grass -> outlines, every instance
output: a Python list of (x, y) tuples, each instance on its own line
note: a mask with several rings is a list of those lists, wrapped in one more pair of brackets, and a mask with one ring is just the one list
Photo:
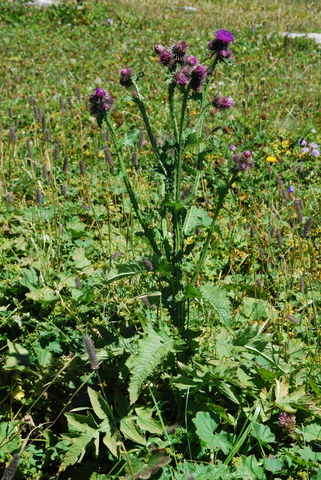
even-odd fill
[[(188, 474), (199, 480), (213, 478), (320, 478), (320, 207), (320, 160), (309, 153), (302, 154), (298, 139), (321, 143), (319, 68), (320, 47), (310, 40), (282, 38), (276, 31), (320, 31), (320, 7), (317, 2), (193, 2), (196, 12), (183, 9), (181, 1), (165, 2), (82, 2), (35, 10), (18, 2), (0, 2), (2, 35), (5, 47), (1, 54), (0, 159), (1, 232), (0, 341), (2, 370), (0, 436), (2, 470), (17, 452), (21, 455), (15, 478), (63, 479), (88, 478), (99, 480), (125, 478), (186, 479)], [(212, 99), (217, 91), (234, 98), (235, 107), (223, 115), (212, 109), (206, 119), (206, 128), (223, 127), (212, 136), (212, 152), (207, 156), (195, 205), (212, 216), (222, 181), (228, 174), (231, 157), (230, 143), (253, 152), (256, 167), (233, 186), (222, 211), (206, 265), (195, 285), (200, 292), (205, 284), (215, 285), (217, 297), (208, 302), (201, 295), (188, 299), (188, 329), (184, 339), (179, 336), (159, 295), (167, 271), (149, 272), (111, 283), (111, 275), (127, 262), (153, 255), (135, 216), (119, 172), (114, 147), (88, 111), (85, 101), (98, 84), (111, 91), (116, 100), (112, 115), (118, 137), (128, 135), (124, 152), (127, 171), (142, 210), (154, 227), (159, 222), (161, 195), (156, 163), (149, 143), (139, 149), (136, 136), (142, 126), (139, 110), (118, 84), (120, 68), (127, 65), (144, 74), (140, 80), (154, 131), (160, 142), (167, 138), (170, 120), (162, 71), (152, 46), (185, 38), (194, 54), (203, 59), (207, 42), (221, 26), (235, 31), (233, 66), (219, 65), (208, 94)], [(205, 227), (185, 237), (184, 273), (190, 278), (207, 234)], [(91, 371), (82, 338), (85, 333), (93, 339), (101, 365), (98, 372)], [(194, 148), (184, 155), (183, 188), (193, 183)], [(296, 424), (281, 428), (278, 421), (281, 411), (296, 415)], [(199, 110), (196, 102), (187, 112), (192, 126)], [(109, 424), (110, 442), (93, 441), (98, 431), (103, 439)], [(106, 156), (106, 143), (116, 166)], [(139, 387), (132, 380), (143, 378)], [(131, 161), (136, 152), (137, 165)]]

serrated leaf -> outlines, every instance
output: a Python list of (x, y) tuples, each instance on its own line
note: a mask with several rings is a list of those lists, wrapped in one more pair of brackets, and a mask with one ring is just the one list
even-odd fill
[(281, 471), (283, 466), (283, 462), (280, 458), (272, 457), (265, 457), (263, 461), (264, 461), (264, 464), (265, 470), (269, 471), (275, 474)]
[(97, 425), (91, 413), (89, 411), (85, 417), (85, 415), (81, 415), (74, 413), (69, 413), (65, 414), (66, 417), (71, 431), (86, 432), (84, 431), (89, 432), (97, 429)]
[(265, 425), (259, 423), (253, 422), (252, 425), (251, 431), (251, 435), (255, 438), (261, 443), (266, 444), (275, 442), (275, 436), (271, 431), (269, 427)]
[(129, 395), (131, 404), (137, 400), (141, 389), (148, 376), (152, 374), (156, 367), (165, 359), (169, 352), (173, 351), (175, 345), (175, 341), (164, 333), (157, 333), (150, 325), (146, 333), (148, 334), (138, 341), (138, 354), (132, 354), (127, 361), (126, 364), (130, 371), (131, 375), (129, 386)]
[(192, 206), (187, 213), (185, 219), (183, 227), (183, 231), (185, 235), (189, 235), (194, 232), (196, 228), (206, 227), (207, 229), (211, 223), (211, 218), (208, 212), (203, 209), (198, 207)]
[(107, 283), (111, 283), (120, 279), (142, 273), (147, 273), (146, 267), (142, 261), (133, 261), (131, 262), (123, 263), (114, 268), (106, 275), (105, 279)]
[(320, 423), (314, 423), (306, 425), (304, 428), (299, 428), (297, 429), (303, 436), (305, 442), (317, 441), (321, 441), (321, 427)]
[(227, 295), (225, 290), (221, 287), (213, 285), (210, 282), (205, 285), (200, 287), (200, 291), (203, 299), (211, 305), (217, 314), (220, 321), (222, 323), (229, 329), (232, 323), (232, 312), (229, 298)]

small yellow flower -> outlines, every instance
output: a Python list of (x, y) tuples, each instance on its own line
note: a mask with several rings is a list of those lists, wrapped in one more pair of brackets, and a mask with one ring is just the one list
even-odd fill
[(268, 156), (266, 159), (267, 162), (273, 163), (277, 161), (276, 157), (272, 156)]
[(283, 140), (281, 143), (282, 148), (284, 148), (284, 149), (289, 147), (291, 142), (290, 139), (285, 139), (287, 140)]

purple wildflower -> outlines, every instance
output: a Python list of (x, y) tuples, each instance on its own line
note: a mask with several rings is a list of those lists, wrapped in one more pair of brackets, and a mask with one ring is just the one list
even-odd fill
[(197, 92), (200, 91), (201, 87), (203, 84), (207, 75), (207, 73), (206, 69), (203, 65), (199, 65), (195, 67), (194, 67), (192, 71), (191, 72), (191, 77), (190, 86), (193, 90)]
[(229, 144), (229, 148), (233, 151), (235, 152), (236, 150), (236, 146), (232, 144)]
[(318, 144), (314, 143), (316, 142), (311, 142), (310, 145), (311, 148), (314, 149), (318, 149)]
[(292, 414), (288, 415), (286, 412), (282, 412), (279, 417), (279, 425), (285, 429), (286, 430), (288, 434), (292, 434), (294, 432), (296, 424), (296, 417)]
[(256, 31), (255, 30), (254, 26), (252, 26), (251, 29), (252, 32)]
[(317, 157), (321, 154), (320, 153), (318, 149), (313, 149), (311, 153), (311, 155), (313, 155)]
[(110, 93), (98, 87), (93, 94), (89, 96), (90, 108), (90, 114), (95, 115), (98, 121), (99, 125), (101, 125), (102, 120), (105, 114), (110, 108), (114, 101), (114, 100)]
[(178, 85), (183, 86), (187, 85), (189, 81), (187, 77), (182, 72), (178, 71), (173, 74), (173, 79)]
[(159, 59), (162, 64), (166, 66), (170, 65), (172, 63), (173, 59), (172, 53), (166, 50), (163, 50), (159, 55)]
[(109, 24), (113, 24), (113, 19), (112, 18), (108, 18), (107, 21)]
[(121, 77), (120, 78), (120, 85), (121, 85), (127, 88), (128, 86), (129, 88), (132, 84), (132, 78), (131, 80), (132, 70), (126, 67), (124, 68), (122, 68), (120, 72)]
[(97, 87), (95, 91), (95, 94), (100, 97), (104, 97), (105, 95), (105, 91), (102, 89), (98, 87)]
[(307, 142), (304, 137), (303, 137), (299, 139), (298, 144), (300, 146), (305, 147), (307, 144)]
[(233, 34), (227, 30), (221, 29), (216, 32), (215, 38), (225, 43), (231, 43), (234, 39)]
[(290, 193), (293, 193), (294, 191), (294, 186), (292, 185), (290, 185), (288, 189), (289, 194)]
[(301, 149), (301, 153), (308, 153), (310, 151), (309, 147), (305, 147)]
[(199, 62), (197, 58), (198, 57), (192, 56), (194, 55), (190, 55), (188, 56), (187, 56), (185, 60), (187, 65), (194, 66)]
[(219, 94), (216, 94), (216, 95), (213, 101), (213, 104), (217, 110), (221, 110), (227, 108), (227, 109), (232, 107), (234, 103), (234, 100), (230, 97), (223, 97)]
[(254, 167), (254, 162), (251, 156), (251, 152), (250, 152), (246, 150), (241, 154), (233, 155), (232, 158), (234, 165), (233, 170), (236, 171), (241, 171), (248, 170)]
[(208, 49), (211, 51), (215, 52), (218, 56), (220, 58), (230, 58), (232, 54), (232, 51), (228, 48), (230, 43), (234, 40), (233, 34), (231, 32), (222, 29), (217, 31), (214, 40), (209, 41), (208, 44)]

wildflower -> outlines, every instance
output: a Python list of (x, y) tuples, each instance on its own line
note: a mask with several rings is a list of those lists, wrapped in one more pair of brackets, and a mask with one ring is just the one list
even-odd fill
[(309, 147), (305, 147), (301, 149), (301, 153), (308, 153), (310, 151)]
[(121, 77), (120, 78), (120, 85), (121, 85), (127, 88), (128, 86), (129, 88), (132, 84), (132, 78), (131, 80), (132, 70), (126, 67), (124, 68), (122, 68), (120, 72)]
[(112, 18), (108, 18), (107, 21), (109, 24), (113, 24), (113, 19)]
[(166, 66), (171, 65), (171, 64), (173, 61), (173, 57), (172, 53), (167, 50), (163, 50), (159, 55), (159, 59), (162, 64)]
[(233, 34), (226, 30), (222, 29), (217, 31), (214, 40), (209, 41), (208, 44), (208, 49), (216, 53), (218, 57), (225, 58), (229, 58), (232, 54), (231, 50), (228, 48), (230, 43), (234, 40)]
[(194, 55), (190, 55), (186, 57), (185, 62), (187, 64), (191, 66), (195, 66), (195, 65), (200, 62), (198, 61), (197, 57), (193, 56)]
[(316, 142), (312, 142), (309, 144), (312, 149), (318, 149), (318, 144), (314, 143)]
[(254, 167), (254, 162), (251, 156), (251, 152), (247, 150), (241, 154), (233, 155), (232, 157), (234, 164), (233, 170), (238, 171), (243, 171), (248, 170)]
[(172, 46), (170, 50), (172, 54), (174, 62), (183, 63), (184, 63), (186, 55), (186, 52), (188, 48), (188, 44), (184, 41), (179, 41)]
[(256, 31), (255, 30), (254, 26), (252, 26), (251, 29), (252, 32)]
[(173, 79), (178, 85), (183, 86), (187, 84), (188, 84), (189, 80), (182, 72), (178, 71), (173, 74)]
[(300, 146), (305, 147), (307, 145), (307, 141), (303, 138), (305, 137), (303, 137), (299, 139), (298, 144)]
[(311, 155), (318, 157), (320, 154), (319, 150), (317, 149), (313, 149), (311, 153)]
[(216, 94), (216, 95), (213, 101), (213, 104), (217, 110), (221, 110), (227, 108), (227, 109), (232, 107), (234, 103), (234, 100), (230, 97), (223, 97), (219, 94)]
[(294, 186), (292, 185), (290, 185), (288, 189), (289, 194), (290, 193), (293, 193), (294, 191)]
[(203, 84), (207, 75), (207, 73), (206, 69), (203, 65), (199, 65), (195, 67), (194, 67), (191, 72), (191, 78), (190, 85), (193, 90), (197, 92), (200, 91), (201, 87)]
[(286, 412), (282, 412), (279, 417), (279, 423), (280, 427), (282, 427), (286, 430), (288, 434), (292, 434), (294, 432), (296, 424), (296, 417), (292, 414), (288, 415)]
[(158, 55), (166, 50), (165, 47), (159, 44), (157, 44), (154, 48), (155, 53)]
[(93, 94), (89, 96), (90, 108), (90, 113), (95, 116), (96, 116), (99, 126), (101, 126), (102, 121), (106, 113), (110, 108), (114, 101), (114, 100), (110, 93), (98, 87)]
[(231, 144), (229, 144), (229, 146), (230, 150), (235, 151), (236, 151), (236, 146)]
[(267, 162), (272, 163), (276, 162), (277, 160), (275, 156), (268, 156), (266, 159)]

